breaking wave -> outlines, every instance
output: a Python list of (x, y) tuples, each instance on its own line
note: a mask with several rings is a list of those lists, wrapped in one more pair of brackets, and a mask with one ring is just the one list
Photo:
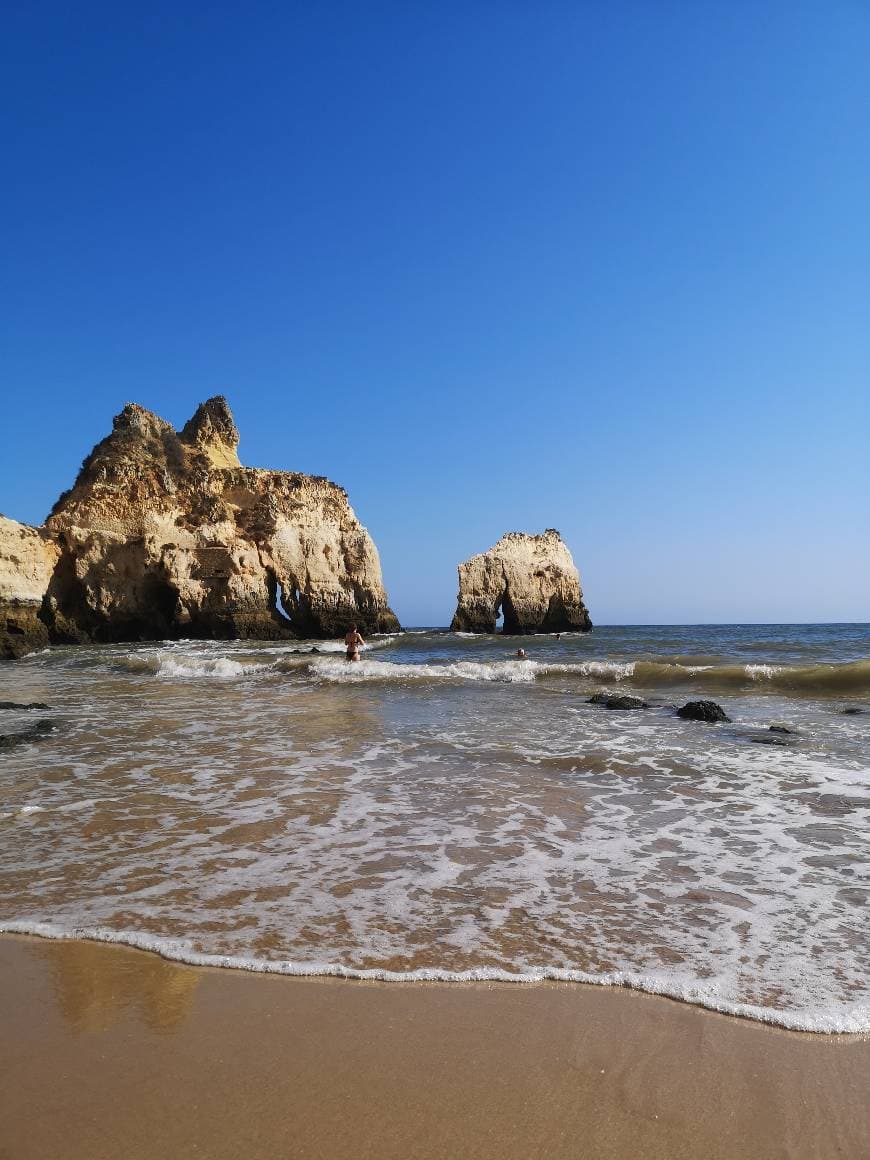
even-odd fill
[(531, 661), (515, 660), (485, 662), (461, 661), (445, 664), (430, 663), (416, 664), (405, 664), (386, 661), (364, 660), (350, 664), (343, 660), (324, 659), (311, 662), (309, 672), (326, 681), (346, 683), (377, 681), (387, 682), (463, 680), (511, 683), (533, 683), (541, 667)]
[[(172, 643), (160, 648), (139, 650), (123, 656), (115, 662), (115, 668), (136, 674), (152, 675), (164, 679), (239, 679), (266, 673), (285, 672), (304, 669), (308, 665), (312, 653), (341, 655), (343, 664), (344, 644), (338, 641), (327, 640), (314, 642), (301, 641), (293, 645), (240, 647), (235, 645), (227, 651), (232, 655), (217, 654), (211, 644), (188, 646)], [(388, 647), (395, 638), (387, 636), (378, 638), (365, 645), (368, 652)]]
[(815, 694), (870, 693), (870, 661), (858, 661), (836, 664), (787, 665), (757, 664), (728, 664), (694, 665), (641, 661), (633, 665), (632, 682), (646, 687), (691, 684), (707, 689), (727, 691), (741, 689), (747, 690), (768, 688), (780, 692)]
[(697, 665), (652, 661), (586, 661), (571, 663), (550, 663), (516, 659), (499, 661), (459, 661), (448, 663), (403, 664), (389, 661), (369, 660), (350, 665), (341, 660), (324, 659), (312, 662), (308, 667), (312, 675), (331, 682), (445, 681), (454, 680), (526, 683), (553, 676), (610, 683), (622, 683), (643, 688), (666, 688), (686, 685), (712, 691), (764, 690), (821, 695), (870, 693), (870, 662), (785, 666), (761, 664), (711, 664)]
[[(870, 696), (870, 660), (841, 663), (798, 665), (715, 663), (692, 664), (670, 660), (591, 660), (560, 663), (513, 658), (500, 660), (436, 660), (417, 663), (375, 659), (367, 654), (359, 663), (347, 664), (340, 643), (327, 641), (306, 647), (271, 649), (233, 649), (230, 655), (210, 652), (189, 652), (176, 648), (142, 651), (123, 656), (116, 666), (124, 670), (165, 679), (242, 679), (270, 673), (300, 674), (331, 683), (402, 683), (459, 681), (525, 684), (552, 677), (591, 683), (617, 683), (645, 689), (688, 687), (711, 692), (767, 691), (797, 695)], [(368, 652), (389, 646), (391, 637), (370, 644)], [(325, 654), (312, 659), (311, 653)]]

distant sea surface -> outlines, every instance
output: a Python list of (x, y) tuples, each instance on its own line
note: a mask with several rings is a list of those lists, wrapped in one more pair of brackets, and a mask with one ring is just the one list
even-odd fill
[[(517, 638), (469, 636), (425, 629), (372, 640), (359, 665), (346, 663), (340, 642), (172, 642), (49, 650), (0, 667), (0, 700), (49, 708), (0, 710), (0, 930), (123, 941), (184, 961), (284, 972), (404, 979), (564, 979), (634, 987), (796, 1029), (870, 1032), (870, 625), (605, 626), (590, 634)], [(733, 722), (713, 725), (679, 719), (674, 708), (698, 697), (719, 701)], [(642, 711), (607, 710), (586, 700), (601, 689), (637, 694), (651, 705)]]

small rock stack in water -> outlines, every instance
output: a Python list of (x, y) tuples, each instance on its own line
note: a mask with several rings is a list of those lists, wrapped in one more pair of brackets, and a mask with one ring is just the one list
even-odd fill
[(459, 566), (459, 591), (457, 607), (451, 626), (451, 630), (479, 633), (495, 633), (500, 611), (503, 615), (503, 631), (507, 634), (541, 633), (591, 630), (592, 623), (582, 597), (579, 574), (569, 551), (557, 530), (548, 528), (542, 535), (508, 532), (488, 551), (470, 558)]

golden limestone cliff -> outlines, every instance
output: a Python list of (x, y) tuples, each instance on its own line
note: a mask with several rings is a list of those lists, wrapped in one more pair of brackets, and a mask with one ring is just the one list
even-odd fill
[(44, 529), (37, 529), (0, 516), (0, 658), (17, 657), (49, 643), (48, 628), (40, 618), (44, 597), (60, 554), (59, 549)]
[(508, 532), (488, 551), (474, 556), (458, 566), (459, 590), (457, 608), (451, 626), (451, 630), (479, 633), (495, 633), (499, 613), (503, 613), (503, 632), (509, 634), (591, 630), (592, 622), (583, 600), (579, 576), (569, 550), (556, 530), (550, 529), (538, 535)]
[(46, 642), (118, 641), (186, 637), (267, 639), (342, 635), (353, 621), (365, 632), (395, 631), (400, 625), (388, 605), (376, 546), (351, 509), (345, 490), (321, 477), (243, 467), (237, 455), (239, 436), (226, 400), (217, 396), (203, 404), (180, 432), (148, 410), (129, 403), (115, 419), (112, 432), (88, 456), (73, 487), (59, 498), (43, 528), (35, 529), (3, 519), (0, 526), (0, 656), (14, 656)]

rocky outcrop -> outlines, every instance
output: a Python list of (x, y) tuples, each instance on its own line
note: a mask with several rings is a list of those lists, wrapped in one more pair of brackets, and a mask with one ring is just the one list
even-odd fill
[(451, 626), (451, 630), (480, 633), (495, 633), (499, 613), (503, 614), (503, 632), (509, 634), (591, 630), (592, 623), (583, 601), (578, 572), (567, 547), (556, 530), (549, 529), (538, 535), (511, 532), (504, 535), (493, 548), (458, 565), (459, 591), (457, 607)]
[[(237, 452), (239, 436), (226, 400), (218, 396), (204, 403), (180, 432), (153, 413), (129, 403), (115, 419), (112, 432), (86, 458), (73, 488), (59, 498), (43, 529), (24, 529), (32, 563), (27, 569), (13, 568), (19, 588), (29, 582), (30, 609), (52, 641), (114, 641), (179, 637), (268, 638), (341, 635), (352, 621), (365, 633), (398, 629), (398, 621), (388, 606), (376, 547), (352, 510), (343, 489), (321, 477), (242, 467)], [(37, 569), (38, 544), (49, 564)]]
[(46, 532), (0, 516), (0, 658), (7, 659), (14, 658), (49, 644), (49, 634), (46, 626), (39, 616), (44, 597), (59, 556), (59, 550)]

